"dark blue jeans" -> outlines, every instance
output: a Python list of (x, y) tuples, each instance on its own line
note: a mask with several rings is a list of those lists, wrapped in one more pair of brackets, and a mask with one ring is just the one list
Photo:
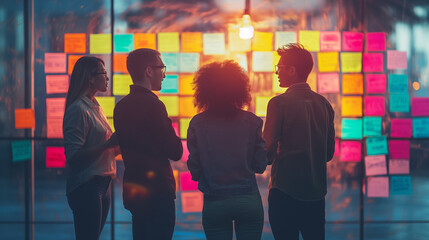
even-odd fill
[(233, 237), (233, 225), (234, 225), (237, 240), (260, 240), (262, 233), (264, 221), (264, 213), (261, 198), (259, 192), (253, 193), (217, 198), (210, 198), (204, 195), (204, 203), (202, 217), (202, 221), (205, 234), (208, 240), (231, 240)]
[(69, 205), (73, 212), (75, 230), (76, 240), (85, 240), (89, 239), (94, 240), (98, 240), (105, 223), (110, 207), (111, 194), (110, 190), (111, 176), (95, 176), (94, 177), (67, 195)]

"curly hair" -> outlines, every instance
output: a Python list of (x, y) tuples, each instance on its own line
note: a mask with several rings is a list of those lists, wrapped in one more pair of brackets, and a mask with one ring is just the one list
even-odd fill
[(313, 67), (313, 59), (311, 54), (302, 44), (296, 43), (291, 43), (281, 47), (276, 50), (281, 59), (283, 65), (290, 65), (295, 66), (296, 71), (298, 76), (302, 79), (306, 80)]
[(194, 104), (198, 109), (199, 111), (214, 110), (223, 113), (227, 113), (244, 107), (249, 105), (251, 100), (249, 78), (244, 70), (239, 65), (239, 64), (231, 60), (227, 60), (222, 62), (214, 62), (203, 66), (197, 71), (193, 82), (195, 91), (194, 96)]

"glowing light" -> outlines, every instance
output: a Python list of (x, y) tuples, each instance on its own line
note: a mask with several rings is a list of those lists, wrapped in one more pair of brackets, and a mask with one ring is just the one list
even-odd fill
[(416, 91), (420, 89), (420, 85), (419, 82), (413, 82), (412, 85), (414, 90), (416, 90)]
[(250, 15), (248, 14), (244, 14), (242, 18), (242, 21), (239, 33), (240, 38), (243, 39), (249, 39), (253, 38), (254, 33), (254, 29), (252, 25)]

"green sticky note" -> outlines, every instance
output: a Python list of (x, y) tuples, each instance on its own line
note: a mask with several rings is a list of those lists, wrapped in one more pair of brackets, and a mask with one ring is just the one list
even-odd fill
[(403, 74), (389, 74), (388, 83), (388, 87), (389, 93), (408, 93), (408, 79), (407, 75)]
[(388, 154), (387, 140), (386, 136), (380, 136), (382, 137), (377, 137), (367, 138), (366, 142), (367, 154), (368, 155), (379, 155)]
[(362, 127), (362, 119), (353, 119), (343, 118), (342, 121), (342, 139), (361, 139), (363, 138)]
[(413, 133), (413, 137), (418, 138), (429, 138), (429, 118), (425, 117), (426, 118), (413, 118), (412, 123)]
[(177, 53), (163, 53), (162, 52), (161, 57), (166, 67), (167, 65), (166, 72), (179, 72), (179, 58)]
[(20, 141), (15, 141), (11, 142), (12, 152), (12, 158), (13, 162), (23, 161), (26, 160), (30, 160), (32, 157), (32, 150), (31, 141), (29, 140), (22, 140)]
[(116, 34), (118, 35), (114, 35), (114, 51), (117, 53), (127, 53), (134, 50), (134, 38), (133, 34)]
[(412, 193), (411, 176), (407, 175), (408, 176), (391, 176), (391, 182), (390, 180), (391, 190), (391, 194), (394, 195), (411, 195)]
[(370, 136), (381, 136), (382, 128), (382, 118), (380, 117), (364, 117), (363, 122), (364, 135), (365, 137)]
[(390, 94), (390, 111), (393, 112), (409, 112), (410, 110), (410, 105), (409, 94), (405, 93), (403, 94)]
[(163, 79), (161, 88), (160, 93), (169, 94), (177, 94), (178, 92), (178, 75), (165, 75), (167, 76)]

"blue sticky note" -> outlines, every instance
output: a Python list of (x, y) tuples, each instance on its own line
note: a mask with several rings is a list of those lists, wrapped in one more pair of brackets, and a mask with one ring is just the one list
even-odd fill
[(343, 118), (342, 121), (342, 139), (361, 139), (363, 138), (362, 129), (362, 119), (355, 119)]
[(410, 110), (410, 105), (409, 94), (405, 93), (407, 94), (390, 94), (390, 112), (409, 112)]
[(134, 50), (134, 35), (132, 34), (116, 34), (118, 35), (114, 35), (114, 51), (117, 53), (127, 53)]
[(373, 136), (381, 136), (382, 130), (382, 118), (380, 117), (364, 117), (363, 122), (364, 137)]
[(367, 155), (379, 155), (388, 154), (387, 140), (386, 136), (383, 136), (379, 137), (374, 137), (368, 138), (366, 139), (366, 143)]
[(161, 53), (161, 57), (165, 65), (167, 66), (166, 71), (169, 72), (179, 72), (179, 58), (177, 53)]
[(413, 133), (413, 137), (418, 138), (429, 138), (429, 118), (427, 117), (423, 118), (413, 118), (412, 123)]
[(185, 73), (193, 73), (197, 71), (199, 67), (200, 63), (200, 54), (198, 53), (181, 53), (180, 56), (180, 72)]
[(177, 94), (178, 92), (178, 75), (165, 75), (167, 76), (163, 79), (161, 88), (160, 93), (169, 94)]
[(29, 140), (23, 140), (19, 141), (15, 141), (11, 142), (12, 152), (12, 161), (15, 162), (27, 160), (30, 160), (32, 157), (32, 150), (31, 141)]
[(407, 75), (403, 74), (389, 74), (388, 83), (389, 94), (390, 93), (408, 93), (408, 79)]
[(411, 176), (407, 175), (408, 176), (391, 176), (390, 182), (391, 190), (391, 194), (394, 195), (411, 195), (412, 193), (412, 187), (411, 180)]

